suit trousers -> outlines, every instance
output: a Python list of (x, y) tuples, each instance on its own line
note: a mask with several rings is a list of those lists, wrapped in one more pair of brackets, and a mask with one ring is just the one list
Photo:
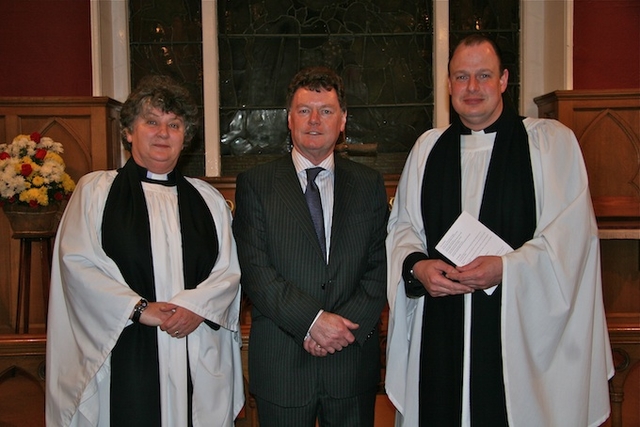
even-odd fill
[(317, 419), (319, 427), (373, 427), (376, 396), (376, 390), (353, 397), (338, 399), (330, 397), (325, 393), (321, 393), (307, 405), (299, 407), (282, 407), (255, 396), (260, 427), (315, 427)]

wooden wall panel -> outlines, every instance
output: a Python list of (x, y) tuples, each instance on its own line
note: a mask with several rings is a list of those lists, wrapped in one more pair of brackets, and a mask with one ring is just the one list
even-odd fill
[[(88, 172), (100, 169), (112, 169), (116, 167), (121, 153), (121, 148), (118, 119), (119, 115), (120, 103), (105, 97), (0, 97), (0, 143), (10, 143), (17, 134), (29, 134), (36, 131), (63, 144), (64, 152), (63, 157), (70, 175), (75, 181)], [(19, 240), (11, 239), (11, 231), (6, 216), (1, 214), (0, 222), (0, 265), (9, 266), (0, 270), (0, 333), (8, 333), (14, 330), (16, 313), (19, 254)], [(44, 304), (40, 280), (42, 267), (39, 254), (41, 243), (35, 242), (32, 247), (31, 298), (31, 323), (36, 331), (44, 331)]]
[[(638, 227), (633, 225), (640, 217), (640, 89), (613, 91), (557, 91), (536, 98), (540, 117), (557, 119), (573, 130), (581, 146), (589, 175), (591, 193), (594, 203), (594, 208), (603, 228)], [(612, 223), (614, 220), (627, 221), (627, 225)], [(634, 219), (634, 223), (628, 223), (628, 219)]]

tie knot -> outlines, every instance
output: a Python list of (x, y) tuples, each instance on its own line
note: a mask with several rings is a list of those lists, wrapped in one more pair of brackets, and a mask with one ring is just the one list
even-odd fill
[(310, 168), (306, 169), (307, 179), (310, 182), (314, 182), (317, 176), (320, 172), (324, 170), (324, 168), (320, 167), (312, 167), (314, 168)]

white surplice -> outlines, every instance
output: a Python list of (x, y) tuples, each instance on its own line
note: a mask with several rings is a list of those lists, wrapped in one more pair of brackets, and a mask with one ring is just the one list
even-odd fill
[[(129, 317), (140, 297), (125, 282), (117, 266), (103, 251), (101, 243), (102, 216), (106, 200), (116, 172), (102, 171), (88, 174), (79, 181), (62, 219), (54, 247), (47, 338), (46, 416), (47, 426), (109, 426), (110, 353), (124, 328), (131, 324)], [(182, 249), (176, 187), (142, 183), (149, 214), (156, 295), (158, 301), (167, 301), (188, 309), (222, 327), (216, 331), (203, 323), (185, 339), (176, 339), (157, 328), (162, 425), (166, 427), (183, 425), (188, 418), (186, 365), (188, 356), (193, 386), (193, 426), (231, 426), (244, 403), (243, 382), (240, 351), (241, 339), (239, 331), (240, 273), (235, 244), (230, 228), (231, 213), (223, 197), (213, 187), (201, 180), (187, 178), (203, 197), (215, 221), (219, 246), (218, 259), (208, 278), (192, 290), (184, 290)]]
[[(571, 130), (556, 121), (527, 118), (524, 122), (528, 134), (536, 199), (537, 226), (532, 240), (503, 257), (501, 325), (503, 371), (509, 425), (517, 426), (599, 426), (610, 413), (608, 383), (614, 372), (602, 298), (598, 233), (588, 187), (587, 175), (579, 146)], [(389, 222), (387, 243), (388, 263), (388, 296), (390, 312), (387, 352), (386, 390), (397, 409), (396, 426), (413, 427), (418, 425), (419, 368), (422, 320), (425, 298), (406, 298), (402, 276), (402, 262), (412, 252), (426, 252), (426, 241), (421, 209), (421, 191), (426, 159), (445, 128), (429, 130), (419, 138), (409, 156), (400, 179)], [(461, 151), (463, 207), (477, 218), (493, 140), (491, 136), (475, 134), (465, 138)], [(463, 426), (468, 425), (469, 341), (470, 321), (465, 321), (465, 356), (462, 419)], [(470, 313), (470, 297), (465, 297), (465, 312)]]

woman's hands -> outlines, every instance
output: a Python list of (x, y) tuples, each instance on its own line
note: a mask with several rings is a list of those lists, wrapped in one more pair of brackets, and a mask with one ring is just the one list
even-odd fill
[(149, 302), (148, 306), (142, 313), (140, 317), (140, 323), (149, 326), (156, 326), (173, 337), (178, 338), (184, 338), (194, 331), (204, 320), (204, 318), (187, 309), (171, 303), (161, 302)]

